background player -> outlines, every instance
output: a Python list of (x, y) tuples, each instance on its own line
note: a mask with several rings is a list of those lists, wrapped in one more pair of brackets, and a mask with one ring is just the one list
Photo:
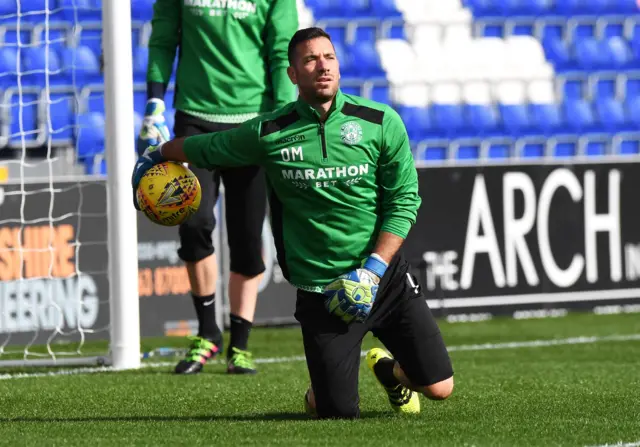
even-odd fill
[[(176, 79), (174, 134), (177, 138), (232, 129), (247, 120), (284, 105), (295, 98), (295, 89), (287, 77), (287, 43), (298, 27), (296, 0), (257, 0), (253, 2), (218, 2), (219, 7), (191, 6), (181, 0), (156, 0), (149, 43), (148, 84), (148, 98), (138, 148), (140, 154), (147, 146), (169, 140), (169, 133), (163, 115), (165, 108), (164, 99), (176, 54), (179, 49)], [(198, 336), (194, 337), (189, 354), (176, 366), (175, 373), (196, 373), (201, 371), (204, 364), (221, 350), (223, 341), (221, 330), (216, 324), (214, 303), (218, 270), (212, 240), (212, 233), (215, 227), (214, 210), (221, 178), (225, 188), (228, 241), (230, 252), (230, 266), (229, 291), (231, 311), (230, 341), (227, 353), (229, 373), (255, 373), (255, 369), (247, 345), (255, 310), (258, 288), (265, 268), (261, 252), (261, 236), (266, 207), (264, 173), (256, 166), (209, 170), (191, 166), (202, 187), (202, 201), (198, 213), (179, 227), (180, 246), (179, 256), (186, 264), (199, 326)]]
[[(367, 362), (386, 392), (393, 409), (403, 413), (420, 412), (419, 392), (434, 400), (446, 399), (453, 391), (453, 372), (448, 354), (438, 327), (400, 249), (416, 217), (420, 202), (417, 175), (406, 130), (398, 114), (388, 106), (339, 91), (339, 64), (329, 36), (318, 27), (298, 31), (290, 41), (288, 74), (300, 93), (299, 99), (279, 111), (251, 120), (233, 131), (175, 140), (146, 150), (137, 163), (132, 179), (134, 191), (142, 175), (152, 166), (165, 160), (188, 161), (203, 167), (260, 164), (265, 166), (269, 182), (273, 228), (279, 263), (286, 279), (298, 289), (295, 316), (301, 325), (311, 387), (304, 399), (309, 412), (321, 417), (355, 418), (359, 416), (358, 374), (362, 339), (371, 330), (394, 356), (377, 347), (368, 353)], [(293, 138), (297, 147), (290, 148), (288, 144)]]

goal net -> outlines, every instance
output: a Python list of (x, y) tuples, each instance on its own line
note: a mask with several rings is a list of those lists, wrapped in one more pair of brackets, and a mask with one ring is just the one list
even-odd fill
[[(136, 225), (128, 182), (134, 154), (133, 145), (131, 70), (131, 39), (121, 31), (115, 34), (114, 16), (122, 27), (129, 23), (130, 5), (120, 1), (105, 6), (103, 14), (100, 0), (15, 0), (0, 2), (0, 240), (0, 366), (110, 364), (120, 367), (136, 367), (139, 362)], [(121, 59), (108, 59), (119, 52), (125, 56)], [(104, 45), (105, 71), (100, 62)]]

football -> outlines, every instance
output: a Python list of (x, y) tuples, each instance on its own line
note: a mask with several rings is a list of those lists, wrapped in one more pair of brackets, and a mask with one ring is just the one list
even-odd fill
[(180, 163), (172, 162), (166, 162), (156, 165), (147, 171), (142, 178), (136, 192), (136, 197), (139, 207), (151, 221), (164, 226), (173, 226), (181, 224), (197, 211), (201, 200), (201, 190), (199, 182), (194, 173), (187, 167)]

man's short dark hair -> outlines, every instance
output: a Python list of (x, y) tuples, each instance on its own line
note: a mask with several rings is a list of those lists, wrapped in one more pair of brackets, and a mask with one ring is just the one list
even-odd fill
[(331, 41), (330, 35), (320, 28), (316, 27), (311, 27), (309, 28), (301, 29), (296, 32), (291, 39), (289, 43), (288, 50), (288, 56), (289, 64), (293, 66), (293, 60), (295, 56), (295, 52), (298, 44), (317, 38), (323, 37), (328, 39)]

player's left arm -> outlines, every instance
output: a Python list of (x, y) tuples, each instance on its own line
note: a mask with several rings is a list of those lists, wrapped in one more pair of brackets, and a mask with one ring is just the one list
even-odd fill
[(287, 76), (288, 58), (287, 54), (289, 41), (293, 35), (298, 29), (299, 24), (296, 0), (275, 0), (272, 4), (271, 8), (268, 14), (266, 25), (266, 37), (265, 42), (267, 47), (268, 63), (268, 67), (271, 77), (275, 103), (275, 108), (281, 107), (295, 100), (295, 87)]
[(373, 251), (363, 263), (362, 267), (346, 274), (330, 284), (325, 289), (325, 304), (328, 310), (348, 323), (355, 321), (365, 321), (369, 314), (375, 301), (379, 282), (384, 275), (390, 262), (402, 245), (411, 227), (415, 223), (421, 200), (418, 194), (418, 177), (405, 126), (397, 113), (391, 109), (386, 109), (383, 123), (383, 138), (378, 167), (378, 187), (381, 193), (383, 222)]

